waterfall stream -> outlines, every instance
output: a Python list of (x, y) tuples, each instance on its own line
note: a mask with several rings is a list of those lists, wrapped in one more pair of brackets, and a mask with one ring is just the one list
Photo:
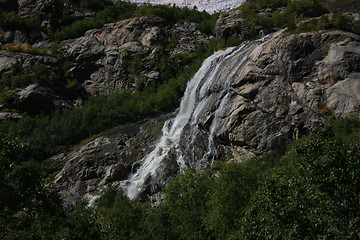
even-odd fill
[(262, 41), (245, 42), (237, 47), (229, 48), (223, 51), (218, 51), (204, 61), (201, 67), (198, 71), (188, 83), (177, 114), (175, 118), (167, 121), (164, 125), (162, 130), (163, 134), (153, 150), (142, 159), (141, 166), (123, 183), (123, 188), (125, 192), (130, 199), (137, 199), (139, 195), (146, 187), (156, 185), (165, 185), (168, 177), (166, 171), (175, 171), (178, 173), (187, 168), (191, 168), (202, 169), (210, 166), (217, 157), (216, 138), (216, 133), (222, 124), (222, 114), (228, 105), (231, 82), (238, 71), (248, 58), (250, 54)]

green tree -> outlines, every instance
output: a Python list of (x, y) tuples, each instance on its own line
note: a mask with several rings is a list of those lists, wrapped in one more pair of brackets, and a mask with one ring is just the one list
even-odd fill
[(360, 198), (359, 194), (360, 184), (359, 178), (360, 170), (360, 145), (356, 143), (346, 143), (333, 128), (329, 127), (319, 133), (299, 143), (282, 159), (289, 164), (285, 167), (280, 168), (259, 190), (254, 196), (247, 210), (241, 226), (241, 230), (236, 239), (360, 239), (360, 209), (359, 204)]
[(109, 190), (100, 202), (97, 207), (98, 222), (99, 222), (102, 239), (114, 240), (143, 239), (147, 237), (143, 222), (145, 218), (144, 213), (145, 208), (141, 203), (134, 201), (129, 200), (126, 196), (124, 196), (120, 193), (114, 190)]
[(208, 208), (207, 203), (209, 198), (208, 194), (213, 182), (210, 172), (197, 172), (194, 170), (189, 170), (184, 174), (179, 176), (166, 187), (165, 194), (165, 200), (164, 207), (168, 210), (171, 224), (173, 231), (178, 237), (178, 239), (190, 240), (208, 239), (212, 236), (206, 227), (205, 222), (205, 218), (208, 212)]
[(216, 233), (216, 239), (225, 239), (229, 235), (240, 227), (240, 221), (239, 220), (243, 218), (245, 209), (251, 198), (266, 176), (266, 172), (273, 167), (278, 160), (277, 156), (267, 155), (261, 158), (253, 158), (244, 163), (234, 163), (222, 164), (212, 187), (212, 191), (210, 192), (209, 209), (206, 219), (206, 223), (207, 227)]
[[(55, 196), (47, 192), (44, 188), (44, 184), (42, 180), (42, 170), (37, 162), (32, 161), (28, 159), (26, 146), (18, 141), (7, 137), (2, 137), (0, 140), (0, 189), (1, 193), (0, 198), (0, 239), (46, 239), (46, 235), (54, 230), (55, 225), (53, 223), (54, 218), (61, 216), (61, 208), (60, 203)], [(46, 218), (46, 225), (40, 222)]]

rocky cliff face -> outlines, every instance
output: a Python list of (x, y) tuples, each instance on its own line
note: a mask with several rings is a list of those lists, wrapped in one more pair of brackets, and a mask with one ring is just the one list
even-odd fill
[[(204, 151), (200, 146), (206, 145), (211, 134), (212, 147), (216, 148), (211, 159), (241, 161), (253, 156), (267, 152), (283, 152), (288, 144), (310, 130), (321, 126), (323, 122), (332, 117), (359, 116), (360, 97), (360, 70), (359, 66), (360, 52), (360, 36), (340, 31), (295, 34), (279, 33), (253, 47), (246, 47), (246, 54), (240, 51), (228, 58), (224, 68), (218, 71), (219, 76), (203, 93), (205, 97), (210, 99), (207, 103), (218, 103), (212, 96), (221, 96), (225, 103), (211, 105), (207, 104), (205, 108), (196, 113), (197, 122), (192, 122), (184, 126), (185, 131), (195, 124), (202, 137), (195, 141), (197, 147), (192, 148), (195, 159), (187, 163), (187, 154), (183, 155), (184, 166), (200, 168), (208, 165), (201, 162), (195, 157)], [(57, 177), (54, 183), (68, 203), (73, 203), (75, 199), (87, 199), (90, 191), (94, 196), (99, 186), (119, 186), (131, 171), (130, 165), (150, 151), (150, 148), (140, 150), (131, 147), (135, 144), (123, 139), (130, 136), (118, 131), (111, 142), (106, 135), (78, 149), (66, 156), (60, 157), (61, 161), (69, 160), (65, 167)], [(143, 196), (156, 194), (167, 181), (179, 172), (179, 165), (170, 160), (161, 166), (163, 180), (143, 183), (146, 191)], [(188, 140), (192, 133), (184, 131), (176, 151), (189, 144)], [(233, 74), (227, 79), (229, 87), (222, 91), (222, 74), (228, 74), (230, 70)], [(96, 156), (84, 160), (83, 156), (86, 151), (96, 152)], [(113, 154), (108, 151), (110, 145), (116, 146)], [(241, 62), (235, 58), (247, 56)], [(132, 171), (136, 171), (139, 165), (134, 165)], [(118, 142), (128, 142), (124, 146)], [(151, 142), (155, 141), (157, 137), (152, 137)], [(203, 91), (200, 84), (198, 92)], [(130, 155), (128, 147), (133, 149)], [(202, 105), (200, 99), (196, 104)], [(76, 198), (70, 195), (75, 192)], [(128, 157), (133, 154), (136, 158)], [(113, 172), (116, 176), (112, 177)]]
[[(196, 50), (197, 46), (206, 44), (209, 40), (207, 36), (198, 31), (195, 23), (190, 23), (184, 22), (173, 25), (158, 17), (138, 17), (114, 23), (106, 24), (103, 28), (89, 31), (81, 38), (64, 41), (60, 50), (64, 53), (65, 57), (73, 62), (74, 66), (71, 71), (75, 77), (82, 80), (84, 88), (92, 95), (98, 95), (105, 94), (117, 89), (134, 89), (142, 84), (146, 87), (153, 81), (159, 80), (162, 73), (158, 70), (156, 66), (165, 57), (174, 64), (179, 64), (173, 59), (177, 56), (182, 55), (187, 55)], [(181, 62), (179, 67), (183, 67)]]
[(256, 153), (272, 150), (282, 153), (290, 141), (299, 137), (305, 132), (322, 124), (328, 117), (333, 116), (337, 118), (352, 115), (358, 115), (359, 99), (359, 69), (358, 60), (360, 56), (359, 46), (359, 36), (339, 31), (331, 32), (316, 32), (293, 35), (284, 34), (278, 37), (273, 38), (255, 49), (244, 66), (238, 69), (237, 76), (231, 84), (232, 93), (229, 104), (223, 113), (223, 123), (217, 134), (218, 140), (230, 147), (236, 155), (244, 150)]
[[(0, 107), (0, 111), (4, 112), (2, 119), (8, 119), (12, 117), (11, 111), (27, 112), (31, 114), (48, 113), (79, 105), (76, 99), (93, 95), (102, 95), (117, 89), (141, 90), (154, 83), (163, 81), (166, 77), (160, 69), (169, 64), (176, 68), (182, 68), (186, 66), (187, 60), (198, 47), (208, 43), (210, 36), (205, 35), (197, 29), (197, 24), (188, 22), (170, 23), (160, 17), (137, 17), (126, 20), (108, 24), (99, 29), (90, 30), (82, 37), (64, 41), (59, 44), (58, 54), (54, 54), (51, 41), (43, 30), (29, 31), (18, 26), (0, 29), (0, 78), (9, 76), (20, 75), (32, 74), (34, 67), (39, 65), (65, 76), (57, 86), (45, 83), (35, 77), (12, 88), (5, 94), (12, 96), (10, 100), (6, 97)], [(19, 0), (14, 9), (23, 17), (29, 18), (41, 16), (39, 20), (44, 31), (50, 26), (60, 12), (68, 17), (70, 22), (74, 20), (83, 18), (92, 14), (84, 12), (75, 5), (66, 2), (55, 0)], [(80, 91), (80, 95), (68, 88), (74, 79), (86, 91)]]
[(165, 115), (155, 118), (149, 119), (141, 123), (117, 128), (109, 131), (101, 136), (89, 141), (78, 148), (68, 153), (55, 156), (51, 160), (65, 164), (61, 171), (56, 175), (54, 181), (49, 185), (53, 190), (58, 191), (64, 200), (64, 208), (70, 211), (79, 200), (86, 200), (92, 203), (104, 189), (110, 186), (115, 186), (119, 187), (120, 182), (126, 180), (129, 174), (140, 164), (139, 162), (151, 149), (155, 143), (160, 133), (164, 121), (170, 117), (169, 115)]

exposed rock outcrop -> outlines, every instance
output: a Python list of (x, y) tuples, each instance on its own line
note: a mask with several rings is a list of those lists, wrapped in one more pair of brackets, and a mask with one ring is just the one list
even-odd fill
[(231, 101), (224, 111), (223, 120), (223, 127), (217, 132), (218, 140), (227, 145), (236, 153), (236, 149), (262, 153), (270, 150), (279, 152), (283, 152), (290, 141), (299, 137), (310, 129), (320, 126), (329, 116), (342, 117), (351, 115), (359, 116), (360, 98), (360, 70), (359, 66), (360, 50), (360, 36), (339, 31), (331, 32), (313, 32), (275, 37), (256, 48), (245, 65), (238, 69), (237, 74), (231, 85), (232, 92)]
[[(12, 84), (21, 84), (9, 92), (15, 100), (10, 103), (2, 103), (5, 105), (0, 107), (0, 111), (9, 109), (20, 110), (21, 112), (25, 112), (31, 115), (41, 114), (39, 113), (49, 114), (57, 110), (71, 109), (74, 105), (70, 91), (60, 84), (47, 79), (48, 76), (42, 76), (34, 74), (34, 68), (38, 67), (41, 68), (54, 70), (59, 67), (58, 65), (58, 61), (55, 57), (47, 55), (34, 55), (29, 53), (0, 50), (0, 77), (24, 76), (18, 80), (20, 82)], [(37, 73), (40, 74), (45, 74), (45, 70), (43, 73)], [(11, 81), (15, 81), (16, 77)]]
[(18, 10), (20, 15), (23, 16), (27, 17), (36, 15), (40, 13), (55, 13), (55, 8), (60, 5), (60, 0), (18, 0), (19, 10)]
[(95, 95), (106, 94), (113, 90), (122, 88), (129, 89), (134, 89), (141, 78), (141, 82), (150, 82), (160, 74), (155, 72), (155, 67), (160, 61), (162, 57), (169, 55), (170, 58), (179, 54), (188, 54), (194, 51), (197, 46), (207, 43), (209, 38), (196, 29), (196, 24), (192, 23), (178, 23), (173, 25), (161, 18), (157, 17), (138, 17), (114, 23), (107, 24), (100, 29), (87, 31), (84, 37), (63, 41), (61, 50), (67, 58), (74, 61), (73, 75), (84, 82), (83, 86), (90, 94)]
[(47, 37), (42, 33), (37, 31), (32, 32), (28, 32), (19, 30), (7, 29), (1, 29), (0, 27), (0, 46), (3, 45), (9, 44), (18, 45), (26, 43), (31, 45), (42, 41)]
[(246, 28), (244, 26), (244, 21), (240, 16), (240, 10), (236, 9), (229, 11), (221, 14), (216, 22), (215, 28), (214, 31), (216, 36), (222, 38), (235, 37), (242, 38), (246, 32)]
[(12, 67), (16, 64), (22, 69), (30, 68), (34, 66), (34, 65), (41, 64), (51, 67), (56, 67), (58, 63), (57, 59), (54, 57), (46, 55), (37, 55), (20, 52), (16, 52), (3, 50), (0, 50), (0, 73), (3, 74), (10, 74), (12, 70), (13, 71)]
[(30, 85), (25, 88), (20, 90), (17, 94), (18, 104), (18, 108), (23, 111), (31, 115), (41, 114), (50, 114), (56, 110), (60, 110), (69, 109), (73, 107), (72, 103), (62, 98), (58, 95), (51, 89), (47, 87), (39, 85), (40, 84), (36, 83)]
[(151, 148), (160, 134), (163, 123), (170, 115), (163, 115), (163, 116), (145, 121), (142, 123), (126, 126), (112, 130), (102, 136), (95, 139), (67, 154), (63, 154), (53, 157), (54, 161), (67, 162), (62, 170), (56, 175), (55, 180), (51, 184), (51, 188), (59, 192), (64, 200), (65, 209), (71, 210), (79, 200), (86, 200), (91, 201), (97, 198), (104, 189), (111, 186), (119, 186), (121, 180), (126, 180), (128, 176), (137, 163)]

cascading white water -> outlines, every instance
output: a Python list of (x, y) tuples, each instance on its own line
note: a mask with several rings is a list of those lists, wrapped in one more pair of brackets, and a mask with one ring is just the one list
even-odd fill
[[(210, 166), (216, 155), (216, 148), (214, 143), (214, 139), (217, 130), (221, 124), (221, 117), (222, 109), (226, 107), (230, 87), (230, 83), (237, 71), (246, 60), (251, 52), (260, 43), (259, 42), (247, 42), (238, 47), (229, 48), (223, 51), (218, 51), (204, 61), (201, 68), (188, 83), (178, 112), (175, 118), (166, 122), (163, 128), (163, 134), (153, 151), (143, 158), (141, 165), (137, 171), (130, 176), (123, 186), (125, 192), (130, 199), (136, 199), (146, 186), (154, 184), (159, 184), (160, 173), (167, 167), (165, 159), (172, 162), (176, 161), (179, 171), (188, 167), (203, 168)], [(208, 127), (201, 127), (202, 123), (211, 121)], [(202, 144), (199, 144), (201, 138), (204, 140)]]

